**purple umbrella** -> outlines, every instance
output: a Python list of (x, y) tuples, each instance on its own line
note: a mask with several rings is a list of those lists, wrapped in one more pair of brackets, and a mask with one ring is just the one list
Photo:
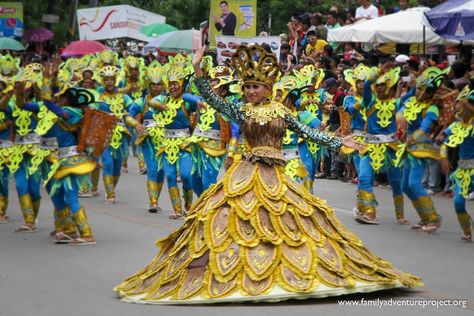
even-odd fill
[(436, 33), (442, 37), (453, 40), (468, 41), (474, 40), (474, 0), (451, 0), (435, 7), (431, 10), (424, 13), (426, 18), (427, 25)]
[(53, 38), (55, 34), (51, 31), (45, 28), (35, 28), (37, 29), (32, 29), (26, 32), (23, 37), (26, 41), (31, 42), (44, 42), (49, 40)]

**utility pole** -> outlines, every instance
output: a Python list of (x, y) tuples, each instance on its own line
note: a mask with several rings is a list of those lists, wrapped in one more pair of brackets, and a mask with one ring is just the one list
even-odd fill
[(72, 0), (70, 1), (69, 14), (69, 21), (67, 37), (68, 42), (72, 41), (74, 38), (76, 28), (77, 20), (77, 16), (78, 0)]

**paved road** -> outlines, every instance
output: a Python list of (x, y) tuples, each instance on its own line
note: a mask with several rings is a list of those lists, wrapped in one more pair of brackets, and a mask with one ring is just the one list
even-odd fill
[[(415, 300), (467, 299), (467, 308), (455, 307), (412, 307), (340, 306), (337, 301), (341, 298), (285, 302), (277, 304), (247, 304), (192, 306), (157, 306), (128, 304), (120, 302), (111, 289), (124, 278), (142, 268), (156, 253), (154, 241), (165, 236), (183, 222), (168, 219), (170, 207), (167, 194), (163, 194), (163, 214), (148, 214), (145, 209), (147, 205), (145, 177), (137, 174), (135, 159), (130, 160), (131, 171), (122, 177), (118, 187), (118, 203), (113, 206), (103, 204), (103, 197), (82, 200), (99, 243), (95, 246), (79, 247), (53, 245), (49, 233), (52, 229), (52, 208), (48, 197), (44, 198), (39, 217), (39, 232), (35, 234), (16, 234), (11, 232), (22, 222), (17, 200), (13, 195), (9, 212), (12, 219), (9, 224), (0, 225), (0, 316), (44, 315), (76, 316), (115, 315), (189, 315), (198, 316), (227, 315), (338, 315), (344, 313), (355, 315), (421, 315), (466, 315), (474, 313), (474, 276), (473, 272), (474, 254), (474, 244), (466, 244), (459, 241), (460, 233), (450, 199), (436, 197), (435, 202), (444, 219), (442, 228), (432, 236), (410, 230), (408, 226), (398, 226), (393, 219), (390, 190), (382, 188), (375, 190), (380, 204), (379, 210), (381, 226), (361, 226), (353, 221), (350, 211), (354, 203), (355, 186), (337, 181), (325, 180), (318, 181), (315, 187), (316, 194), (326, 199), (346, 226), (360, 237), (368, 247), (378, 255), (391, 261), (400, 269), (422, 277), (426, 285), (413, 290), (390, 291), (368, 295), (345, 296), (345, 300), (376, 300), (384, 304), (391, 304), (390, 299), (409, 300), (407, 304), (419, 304)], [(406, 202), (408, 219), (416, 222), (416, 215), (412, 207)], [(469, 202), (468, 209), (474, 214), (474, 202)]]

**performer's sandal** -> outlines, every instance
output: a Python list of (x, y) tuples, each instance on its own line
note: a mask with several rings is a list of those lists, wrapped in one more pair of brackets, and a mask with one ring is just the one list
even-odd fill
[(15, 233), (34, 233), (38, 231), (37, 227), (35, 226), (31, 226), (31, 227), (27, 225), (21, 225), (17, 230), (16, 228)]
[(397, 223), (401, 225), (409, 225), (410, 223), (407, 219), (403, 218), (397, 218)]
[(419, 230), (428, 223), (425, 221), (421, 221), (411, 227), (412, 230)]
[(56, 233), (54, 241), (55, 244), (68, 244), (74, 241), (74, 238), (68, 235), (63, 232), (59, 232), (57, 233)]
[(366, 214), (364, 214), (359, 210), (355, 207), (353, 209), (353, 214), (355, 218), (355, 221), (359, 223), (364, 224), (378, 225), (380, 223), (375, 219), (377, 218), (372, 218), (370, 217)]
[(439, 218), (435, 221), (429, 222), (421, 227), (421, 230), (426, 233), (432, 233), (434, 232), (441, 226), (442, 220), (443, 219)]
[(175, 213), (170, 215), (169, 214), (169, 219), (179, 219), (183, 217), (183, 214), (179, 213)]
[(96, 244), (96, 240), (95, 239), (91, 237), (91, 239), (78, 238), (74, 238), (72, 242), (68, 243), (71, 245), (76, 246), (90, 245), (94, 245)]
[(95, 197), (100, 196), (100, 192), (96, 191), (91, 191), (92, 197)]
[(151, 204), (148, 209), (148, 212), (152, 213), (156, 213), (162, 211), (162, 210), (158, 205), (158, 204), (153, 203), (155, 204)]
[(472, 242), (472, 234), (463, 234), (460, 239), (462, 240), (460, 241), (468, 242)]
[(5, 215), (6, 216), (0, 216), (0, 224), (5, 224), (9, 222), (9, 217)]

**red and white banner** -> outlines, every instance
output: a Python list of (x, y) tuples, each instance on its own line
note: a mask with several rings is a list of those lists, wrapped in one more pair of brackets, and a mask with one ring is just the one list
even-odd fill
[(142, 28), (150, 24), (166, 22), (166, 17), (143, 10), (127, 5), (119, 5), (115, 6), (111, 6), (83, 9), (77, 10), (77, 15), (79, 34), (80, 40), (100, 40), (127, 37), (147, 42), (151, 39), (139, 32)]

